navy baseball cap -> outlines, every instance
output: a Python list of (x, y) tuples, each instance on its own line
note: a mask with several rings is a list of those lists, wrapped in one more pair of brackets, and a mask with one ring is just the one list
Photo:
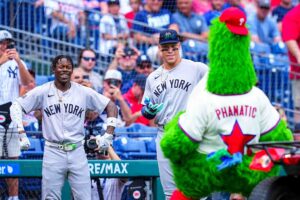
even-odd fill
[(179, 36), (178, 35), (176, 31), (175, 30), (167, 29), (169, 30), (165, 30), (161, 32), (160, 31), (159, 42), (160, 45), (167, 44), (177, 43), (180, 42)]
[(120, 5), (120, 1), (118, 0), (108, 0), (107, 3), (109, 5), (114, 5), (112, 4)]
[(147, 77), (143, 74), (140, 74), (136, 75), (136, 76), (134, 80), (134, 84), (135, 83), (140, 86), (142, 90), (145, 90), (146, 81)]

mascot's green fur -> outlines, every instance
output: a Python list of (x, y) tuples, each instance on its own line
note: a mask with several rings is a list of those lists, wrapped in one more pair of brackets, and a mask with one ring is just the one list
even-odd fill
[[(178, 124), (178, 118), (183, 113), (179, 113), (173, 120), (169, 122), (165, 128), (165, 133), (161, 141), (161, 147), (166, 157), (170, 159), (174, 174), (174, 179), (177, 187), (187, 198), (196, 199), (207, 196), (216, 191), (225, 191), (233, 193), (241, 193), (247, 197), (257, 183), (268, 177), (278, 175), (279, 171), (278, 167), (274, 167), (270, 172), (254, 171), (248, 168), (253, 156), (243, 155), (243, 162), (237, 165), (218, 171), (217, 167), (221, 162), (217, 155), (214, 159), (207, 160), (207, 155), (199, 153), (197, 150), (201, 143), (192, 141), (181, 129)], [(206, 89), (211, 93), (225, 95), (242, 94), (246, 93), (252, 89), (256, 82), (256, 77), (249, 50), (250, 36), (242, 36), (231, 33), (224, 23), (220, 22), (219, 18), (213, 21), (213, 24), (210, 29), (209, 46), (209, 66), (210, 68), (207, 81)], [(275, 128), (260, 137), (259, 141), (288, 141), (292, 140), (292, 133), (287, 127), (284, 121), (281, 120)]]

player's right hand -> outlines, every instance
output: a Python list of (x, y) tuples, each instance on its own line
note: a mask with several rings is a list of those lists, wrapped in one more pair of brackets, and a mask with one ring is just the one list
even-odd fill
[(27, 133), (21, 133), (19, 134), (20, 146), (21, 150), (28, 150), (30, 146), (30, 142), (26, 134)]
[(96, 136), (96, 142), (98, 146), (98, 149), (97, 147), (96, 151), (100, 150), (101, 151), (106, 151), (111, 144), (112, 144), (113, 140), (113, 135), (108, 133), (105, 133), (105, 134), (101, 136), (99, 135)]
[(155, 115), (162, 110), (163, 106), (163, 103), (157, 104), (153, 104), (150, 99), (149, 97), (146, 97), (144, 101), (145, 107), (146, 105), (145, 111), (150, 114), (153, 115)]

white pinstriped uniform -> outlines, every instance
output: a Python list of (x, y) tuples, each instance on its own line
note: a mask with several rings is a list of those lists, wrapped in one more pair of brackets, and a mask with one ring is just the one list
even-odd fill
[[(85, 112), (90, 109), (101, 114), (108, 104), (110, 100), (106, 97), (98, 93), (92, 89), (73, 82), (71, 82), (71, 87), (67, 91), (62, 92), (57, 89), (52, 81), (36, 88), (30, 91), (25, 95), (17, 99), (17, 101), (26, 113), (38, 109), (42, 110), (43, 120), (42, 125), (44, 138), (48, 141), (57, 143), (70, 142), (79, 144), (84, 138), (84, 126)], [(42, 175), (43, 175), (42, 184), (42, 199), (61, 199), (61, 189), (64, 183), (65, 177), (67, 177), (71, 185), (73, 194), (75, 200), (91, 200), (90, 175), (87, 162), (86, 154), (82, 145), (71, 151), (66, 151), (53, 147), (45, 146), (44, 152)]]
[(173, 118), (177, 113), (186, 109), (186, 105), (189, 97), (193, 89), (203, 77), (207, 71), (208, 67), (204, 64), (199, 62), (195, 62), (186, 59), (182, 59), (180, 63), (172, 69), (168, 71), (164, 70), (162, 66), (150, 74), (148, 78), (147, 78), (145, 90), (142, 103), (144, 101), (145, 97), (149, 97), (153, 103), (164, 103), (163, 109), (156, 115), (156, 122), (159, 126), (159, 129), (156, 141), (157, 157), (159, 168), (160, 173), (160, 177), (164, 190), (165, 194), (168, 198), (176, 188), (175, 184), (173, 180), (173, 174), (170, 167), (169, 161), (163, 155), (160, 146), (160, 141), (163, 134), (163, 126)]

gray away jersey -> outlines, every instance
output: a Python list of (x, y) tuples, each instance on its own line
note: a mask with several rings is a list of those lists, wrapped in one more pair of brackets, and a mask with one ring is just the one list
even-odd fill
[(156, 123), (160, 125), (164, 125), (176, 115), (180, 111), (185, 111), (188, 98), (193, 89), (207, 72), (208, 68), (205, 64), (199, 62), (195, 62), (186, 59), (182, 59), (182, 61), (174, 68), (170, 70), (164, 70), (162, 65), (148, 76), (146, 83), (145, 91), (142, 102), (144, 102), (145, 97), (149, 97), (153, 103), (163, 103), (164, 105), (163, 109), (158, 113), (156, 119)]
[[(42, 112), (42, 123), (43, 135), (46, 140), (56, 142), (61, 142), (65, 141), (70, 142), (77, 142), (83, 140), (84, 136), (84, 127), (85, 113), (87, 109), (102, 113), (110, 100), (106, 97), (98, 93), (92, 89), (73, 82), (71, 82), (71, 88), (64, 92), (62, 92), (56, 88), (53, 81), (47, 83), (32, 90), (23, 96), (18, 98), (17, 101), (22, 107), (25, 112), (28, 113), (34, 110), (40, 109)], [(62, 102), (58, 102), (60, 97), (62, 98)]]

